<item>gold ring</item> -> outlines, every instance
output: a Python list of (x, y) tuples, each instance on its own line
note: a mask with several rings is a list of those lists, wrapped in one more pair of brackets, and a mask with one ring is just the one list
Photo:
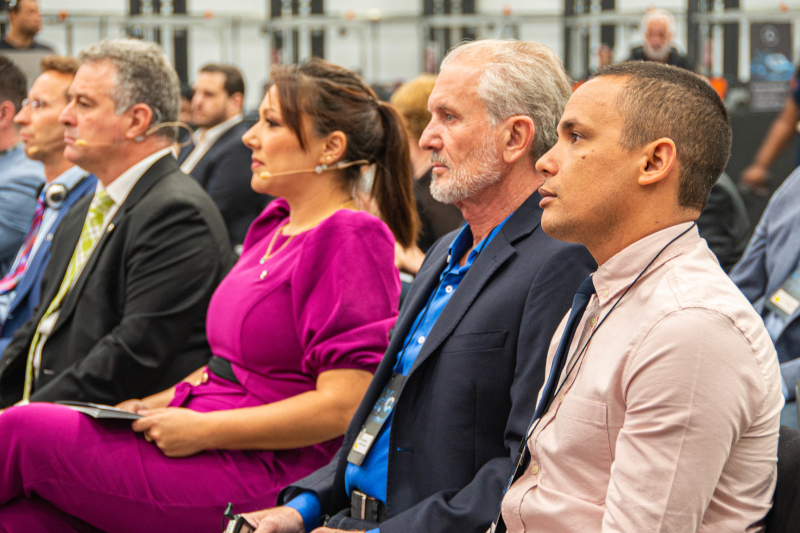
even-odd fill
[(149, 433), (144, 433), (144, 437), (146, 441), (152, 443), (153, 441), (153, 439), (147, 434)]

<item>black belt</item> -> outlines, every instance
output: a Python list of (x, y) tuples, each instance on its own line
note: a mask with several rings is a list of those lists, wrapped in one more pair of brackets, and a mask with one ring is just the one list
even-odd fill
[(386, 507), (381, 501), (371, 497), (357, 490), (353, 490), (351, 496), (351, 518), (380, 523), (386, 521)]
[(213, 356), (206, 367), (216, 376), (240, 385), (240, 383), (233, 371), (232, 366), (230, 361), (221, 357)]

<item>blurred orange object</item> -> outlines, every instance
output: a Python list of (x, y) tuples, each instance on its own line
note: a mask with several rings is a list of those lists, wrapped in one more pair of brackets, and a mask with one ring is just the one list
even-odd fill
[(784, 2), (780, 2), (779, 5), (779, 9), (781, 13), (784, 13), (788, 12), (788, 5)]
[(715, 90), (723, 101), (724, 101), (729, 85), (727, 81), (724, 77), (711, 77), (707, 79), (711, 85)]
[(206, 19), (210, 19), (214, 18), (214, 13), (213, 11), (209, 9), (204, 11), (203, 16)]
[(68, 17), (69, 16), (67, 10), (60, 10), (58, 14), (58, 19), (60, 22), (64, 22)]

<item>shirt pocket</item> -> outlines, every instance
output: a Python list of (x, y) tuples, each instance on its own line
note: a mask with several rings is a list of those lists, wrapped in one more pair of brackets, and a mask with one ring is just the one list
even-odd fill
[(547, 480), (547, 468), (544, 469), (542, 482), (552, 488), (591, 503), (600, 504), (604, 502), (609, 481), (612, 458), (609, 441), (607, 407), (605, 403), (590, 400), (567, 394), (561, 404), (553, 422), (554, 440), (559, 461), (553, 468), (558, 474)]

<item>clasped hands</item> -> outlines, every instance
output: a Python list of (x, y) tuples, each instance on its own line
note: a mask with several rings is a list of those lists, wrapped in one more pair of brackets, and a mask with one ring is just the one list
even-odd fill
[[(249, 513), (243, 515), (250, 523), (257, 526), (255, 533), (304, 533), (305, 531), (302, 518), (298, 511), (289, 507), (279, 507), (271, 509)], [(342, 530), (323, 527), (314, 529), (312, 533), (347, 533)], [(359, 532), (347, 532), (350, 533), (366, 533), (363, 531)]]
[(200, 413), (189, 409), (172, 407), (151, 409), (144, 403), (139, 400), (129, 400), (118, 405), (117, 408), (143, 415), (140, 419), (133, 422), (132, 429), (136, 432), (142, 432), (147, 440), (157, 446), (167, 457), (186, 457), (214, 447), (210, 443), (211, 432), (207, 429), (207, 417), (205, 413)]

